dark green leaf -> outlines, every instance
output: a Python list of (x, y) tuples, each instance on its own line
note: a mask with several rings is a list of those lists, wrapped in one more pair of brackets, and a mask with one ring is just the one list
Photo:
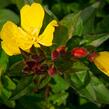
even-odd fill
[(92, 74), (92, 73), (83, 63), (77, 62), (78, 63), (74, 63), (72, 67), (68, 72), (70, 72), (70, 76), (71, 80), (70, 81), (72, 86), (81, 96), (85, 97), (91, 101), (95, 103), (101, 103), (108, 104), (109, 102), (109, 98), (108, 100), (109, 96), (108, 95), (109, 91), (106, 87), (97, 77)]
[[(94, 46), (94, 47), (98, 47), (107, 40), (109, 39), (109, 34), (100, 34), (96, 35), (92, 38), (96, 37), (94, 38), (96, 39), (90, 42), (89, 41), (87, 45)], [(97, 39), (97, 37), (98, 37), (98, 38)]]
[(0, 54), (0, 78), (3, 72), (4, 73), (5, 72), (7, 68), (8, 62), (9, 61), (8, 58), (7, 54), (3, 51), (1, 51)]
[(109, 28), (108, 30), (109, 26), (109, 22), (108, 18), (109, 20), (109, 15), (106, 16), (98, 23), (96, 28), (96, 32), (100, 33), (104, 32), (105, 34), (105, 32), (109, 32)]
[(0, 8), (3, 8), (7, 6), (11, 3), (11, 0), (0, 0)]
[[(43, 95), (39, 94), (35, 94), (31, 93), (32, 94), (26, 95), (24, 96), (19, 99), (16, 105), (16, 108), (14, 109), (21, 109), (19, 108), (24, 109), (32, 109), (37, 108), (38, 109), (42, 109), (48, 106), (47, 105), (47, 104), (45, 100)], [(45, 102), (45, 106), (44, 104)], [(43, 103), (43, 101), (44, 101), (44, 102)]]
[(40, 89), (47, 85), (50, 80), (51, 80), (50, 76), (46, 76), (40, 83), (38, 87)]
[(65, 45), (68, 39), (68, 31), (66, 27), (59, 25), (61, 26), (57, 27), (54, 35), (53, 44), (54, 49), (55, 48), (61, 45)]
[(10, 96), (11, 98), (12, 92), (4, 88), (3, 84), (0, 82), (0, 99), (4, 102), (6, 102), (9, 98)]
[(80, 12), (76, 13), (78, 14), (70, 14), (64, 17), (60, 22), (60, 24), (68, 29), (68, 36), (66, 37), (71, 38), (75, 30), (75, 27), (77, 23), (80, 16)]
[(29, 76), (29, 77), (22, 78), (18, 83), (17, 87), (16, 85), (16, 91), (15, 89), (13, 95), (11, 99), (14, 100), (18, 99), (23, 96), (26, 95), (26, 94), (31, 92), (34, 86), (34, 84), (32, 80), (33, 77)]
[(12, 100), (7, 100), (4, 104), (10, 108), (15, 108), (16, 104), (16, 102)]
[(80, 10), (80, 15), (77, 21), (75, 28), (75, 33), (73, 34), (81, 36), (82, 34), (93, 33), (94, 31), (94, 18), (96, 10), (99, 6), (100, 3), (98, 2), (94, 4), (93, 5), (88, 7), (81, 11)]
[(6, 9), (0, 9), (0, 29), (1, 29), (3, 25), (7, 20), (12, 21), (17, 24), (19, 23), (19, 18), (13, 11)]
[(54, 103), (52, 104), (57, 104), (59, 106), (64, 103), (65, 104), (66, 104), (66, 100), (68, 96), (68, 93), (64, 92), (62, 93), (61, 93), (50, 95), (50, 97), (48, 99)]
[(62, 77), (57, 74), (57, 75), (54, 76), (54, 81), (57, 83), (53, 85), (52, 86), (52, 91), (55, 93), (63, 92), (69, 88), (69, 83), (62, 78)]
[(16, 88), (16, 84), (6, 75), (2, 77), (2, 82), (4, 86), (7, 90), (14, 90)]
[(98, 1), (97, 3), (93, 4), (93, 5), (88, 7), (81, 11), (75, 14), (70, 14), (65, 17), (61, 20), (61, 24), (67, 28), (68, 30), (68, 37), (71, 38), (73, 34), (74, 35), (78, 35), (80, 36), (84, 34), (93, 32), (94, 30), (94, 18), (96, 10), (97, 7), (98, 9), (99, 3)]
[(20, 77), (24, 76), (22, 71), (24, 67), (24, 63), (21, 61), (19, 61), (10, 66), (9, 70), (9, 74), (7, 74), (11, 77)]

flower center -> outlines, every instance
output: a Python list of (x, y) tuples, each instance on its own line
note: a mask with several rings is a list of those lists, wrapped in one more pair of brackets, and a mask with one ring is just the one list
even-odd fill
[(38, 29), (37, 28), (32, 31), (32, 35), (36, 35), (34, 34), (38, 33)]

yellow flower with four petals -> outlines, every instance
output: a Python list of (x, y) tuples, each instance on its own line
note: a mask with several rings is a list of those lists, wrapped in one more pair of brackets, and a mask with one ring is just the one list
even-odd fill
[(31, 6), (27, 4), (20, 10), (21, 20), (21, 28), (17, 26), (17, 25), (10, 21), (7, 21), (4, 25), (2, 29), (0, 34), (2, 42), (1, 41), (1, 45), (3, 49), (8, 55), (13, 56), (11, 55), (16, 55), (21, 53), (20, 50), (21, 49), (25, 51), (28, 51), (32, 46), (33, 44), (36, 47), (40, 47), (40, 44), (44, 46), (51, 46), (52, 44), (53, 36), (54, 30), (55, 32), (55, 27), (58, 26), (58, 25), (56, 20), (52, 20), (47, 26), (42, 34), (39, 34), (43, 23), (44, 17), (45, 12), (44, 11), (43, 7), (39, 4), (37, 3), (33, 3)]
[(103, 52), (99, 52), (97, 56), (96, 56), (94, 60), (94, 64), (96, 65), (98, 69), (108, 76), (109, 76), (109, 52), (107, 51), (101, 51)]

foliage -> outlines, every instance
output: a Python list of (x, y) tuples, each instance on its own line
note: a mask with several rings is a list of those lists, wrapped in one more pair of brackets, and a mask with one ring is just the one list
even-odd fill
[[(9, 20), (19, 25), (20, 23), (19, 12), (22, 7), (26, 4), (31, 4), (35, 2), (42, 4), (44, 8), (46, 13), (42, 29), (43, 30), (50, 20), (51, 22), (52, 18), (57, 20), (59, 25), (56, 29), (55, 34), (54, 32), (53, 46), (47, 48), (42, 46), (41, 49), (32, 47), (32, 52), (33, 54), (29, 54), (23, 51), (21, 55), (9, 57), (3, 50), (0, 46), (0, 103), (1, 107), (6, 106), (7, 108), (22, 109), (35, 109), (33, 108), (42, 109), (61, 109), (59, 108), (66, 109), (92, 109), (90, 108), (99, 109), (103, 109), (108, 106), (109, 102), (109, 78), (100, 71), (96, 67), (93, 62), (89, 62), (87, 57), (80, 58), (76, 58), (71, 55), (71, 50), (76, 47), (82, 47), (88, 50), (90, 55), (93, 51), (97, 52), (102, 51), (108, 51), (109, 39), (109, 13), (108, 15), (109, 0), (65, 0), (0, 0), (0, 31), (2, 28), (4, 23)], [(40, 64), (46, 69), (45, 63), (48, 69), (52, 64), (56, 68), (56, 72), (51, 72), (55, 75), (50, 76), (44, 69), (44, 74), (34, 74), (34, 72), (24, 72), (30, 62), (33, 66), (37, 65), (34, 63), (34, 53), (38, 54), (37, 61), (39, 58), (38, 66)], [(61, 46), (65, 46), (65, 50), (64, 53), (59, 52)], [(52, 60), (51, 54), (55, 56), (56, 60)], [(54, 50), (58, 54), (52, 54)], [(41, 61), (40, 59), (41, 55)]]

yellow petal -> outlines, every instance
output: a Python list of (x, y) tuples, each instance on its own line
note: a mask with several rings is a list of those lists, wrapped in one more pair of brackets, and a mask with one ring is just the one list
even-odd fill
[(1, 45), (5, 52), (9, 55), (13, 55), (20, 54), (20, 52), (19, 48), (20, 48), (26, 51), (28, 49), (31, 47), (33, 42), (32, 43), (31, 37), (27, 34), (21, 29), (15, 25), (15, 24), (10, 21), (7, 21), (4, 25), (2, 29), (0, 34), (1, 36), (2, 41)]
[(19, 48), (20, 48), (25, 51), (29, 50), (32, 46), (33, 44), (33, 40), (31, 36), (25, 32), (19, 27), (18, 28), (18, 35), (15, 36), (16, 39), (19, 46)]
[(15, 33), (16, 29), (15, 27), (14, 29), (14, 25), (11, 25), (11, 22), (6, 22), (8, 23), (5, 23), (1, 31), (1, 35), (0, 33), (1, 37), (2, 41), (3, 40), (1, 43), (1, 45), (3, 49), (7, 54), (11, 56), (12, 55), (19, 54), (20, 52), (20, 50), (19, 49), (16, 41), (13, 37)]
[(41, 47), (40, 46), (37, 42), (34, 42), (34, 46), (37, 48)]
[(102, 71), (102, 72), (108, 76), (109, 76), (109, 52), (107, 51), (102, 51), (104, 52), (99, 52), (98, 56), (94, 59), (94, 62), (98, 69)]
[(38, 3), (34, 3), (30, 6), (31, 5), (26, 5), (20, 10), (21, 18), (21, 24), (22, 28), (30, 34), (33, 35), (38, 36), (39, 33), (43, 23), (44, 15), (44, 11), (43, 7), (39, 4)]
[(51, 46), (52, 44), (53, 38), (53, 34), (55, 30), (55, 27), (58, 26), (57, 22), (58, 21), (54, 20), (50, 22), (47, 26), (42, 34), (38, 37), (37, 42), (45, 46)]
[[(20, 54), (20, 51), (18, 47), (17, 48), (15, 42), (14, 44), (10, 42), (9, 44), (7, 41), (2, 41), (1, 44), (2, 49), (10, 56)], [(11, 43), (11, 44), (10, 45), (10, 43)]]

